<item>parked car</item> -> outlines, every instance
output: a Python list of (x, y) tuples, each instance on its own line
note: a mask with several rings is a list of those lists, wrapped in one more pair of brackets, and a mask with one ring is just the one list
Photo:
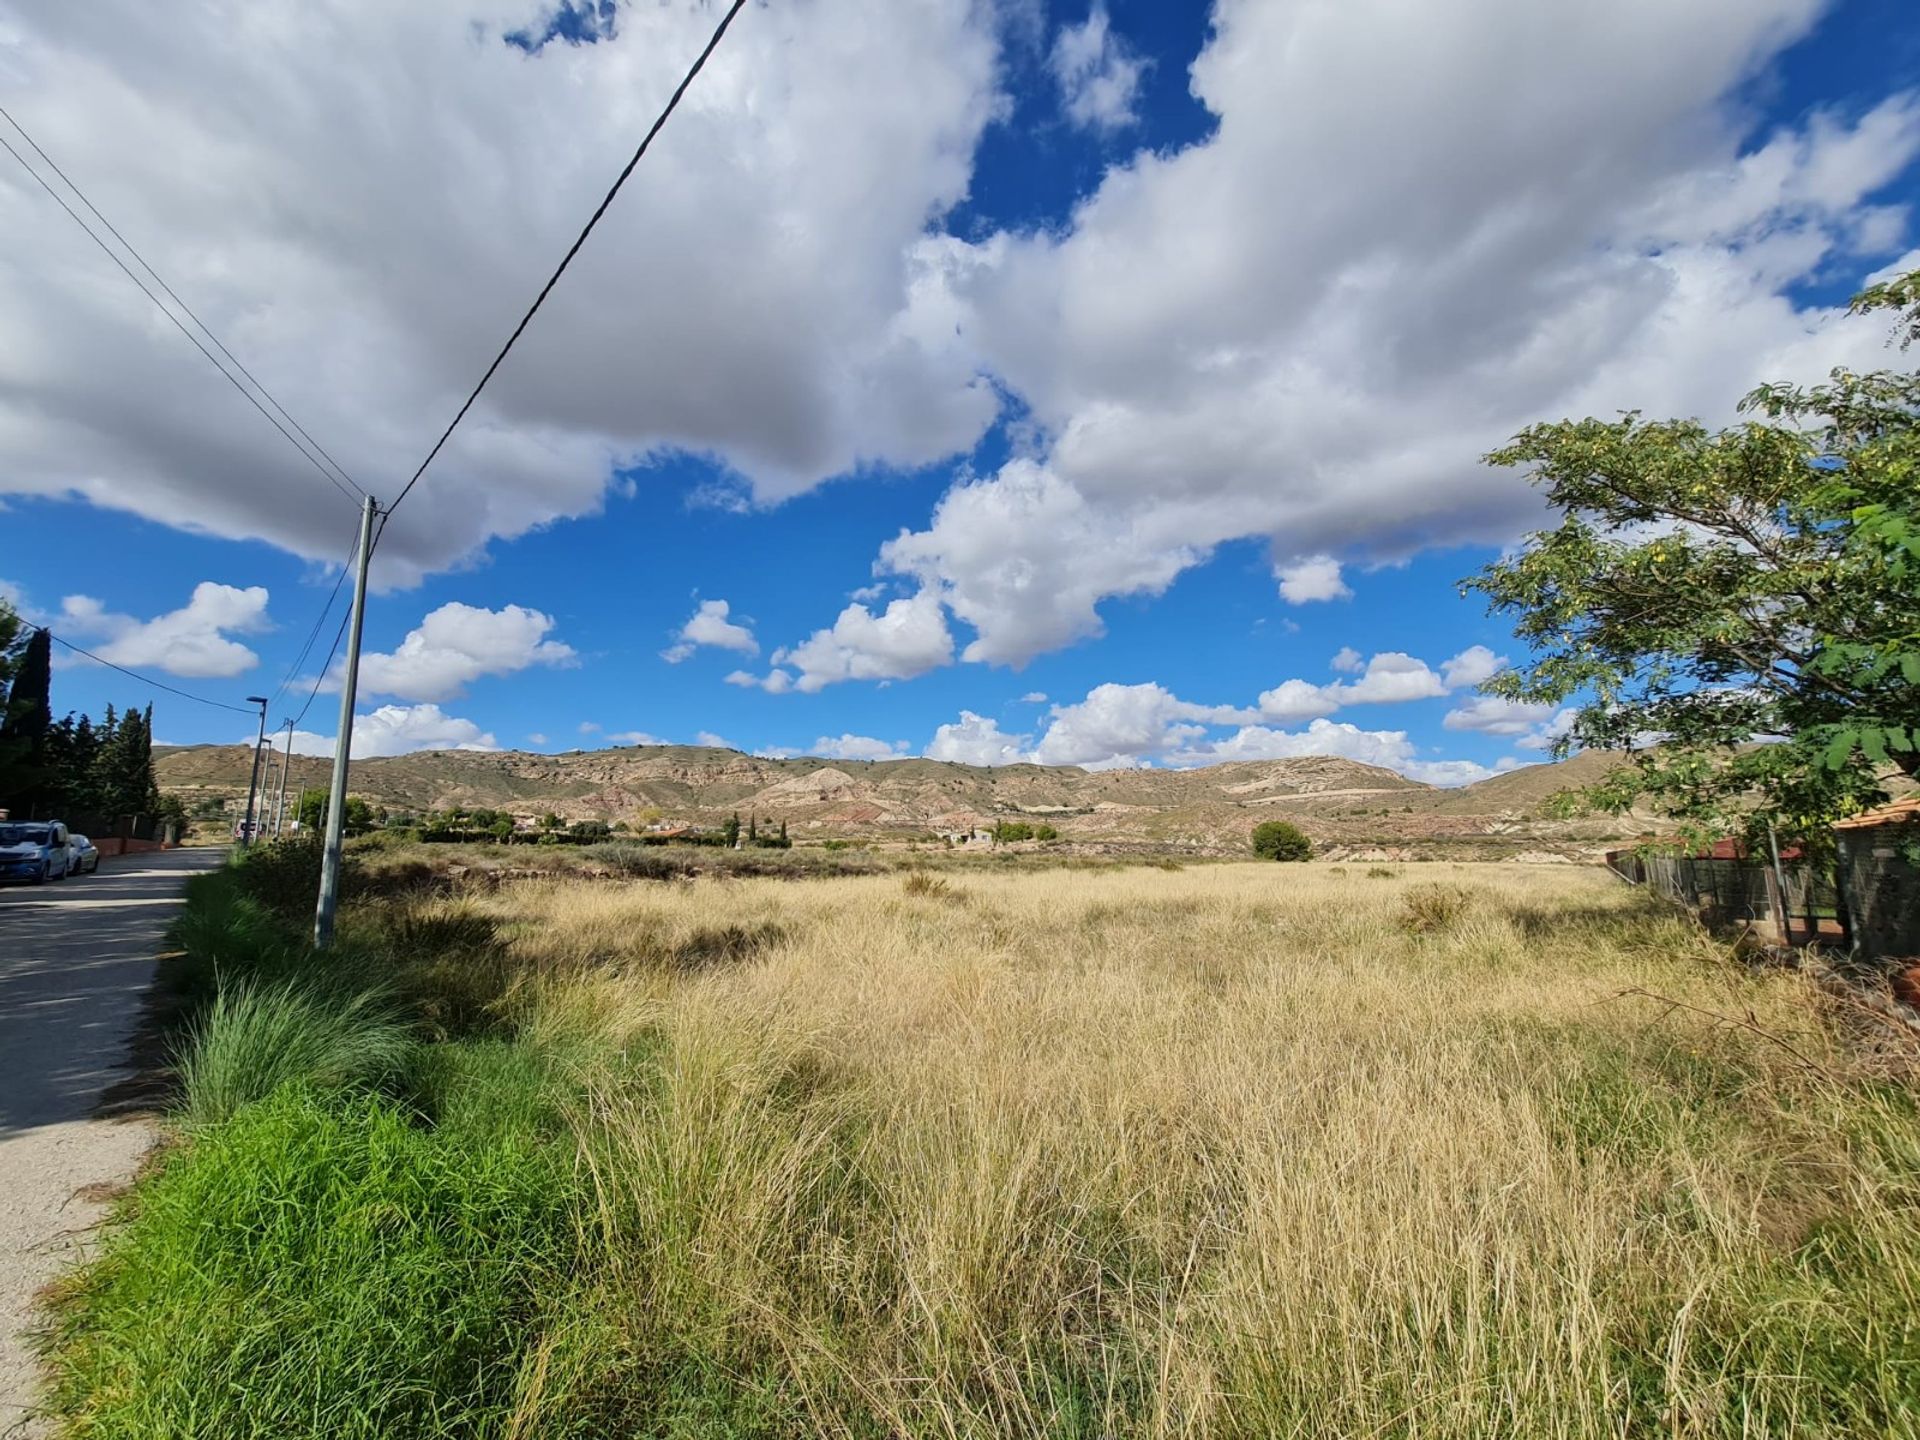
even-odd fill
[(97, 872), (101, 854), (88, 837), (82, 834), (72, 833), (69, 837), (69, 865), (71, 874), (89, 874)]
[(63, 879), (71, 872), (70, 834), (63, 823), (54, 821), (0, 823), (0, 881), (24, 881), (38, 885), (50, 879)]

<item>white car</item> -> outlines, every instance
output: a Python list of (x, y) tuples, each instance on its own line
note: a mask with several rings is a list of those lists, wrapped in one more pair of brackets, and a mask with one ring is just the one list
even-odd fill
[(63, 823), (54, 821), (0, 823), (0, 881), (17, 880), (39, 885), (51, 879), (65, 879), (70, 872), (72, 863), (69, 832)]
[(69, 873), (77, 875), (96, 873), (100, 862), (100, 853), (88, 836), (72, 832), (69, 837)]

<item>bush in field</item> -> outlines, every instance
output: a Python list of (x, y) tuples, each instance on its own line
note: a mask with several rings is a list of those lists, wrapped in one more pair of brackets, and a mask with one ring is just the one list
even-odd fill
[(1030, 840), (1035, 836), (1034, 826), (1027, 822), (1002, 821), (996, 824), (991, 832), (994, 843), (1009, 843)]
[(221, 991), (193, 1030), (178, 1063), (187, 1119), (198, 1127), (229, 1119), (242, 1107), (265, 1098), (288, 1083), (299, 1083), (322, 1092), (376, 1086), (402, 1071), (412, 1051), (412, 1042), (405, 1028), (382, 1014), (373, 998), (364, 995), (342, 1003), (284, 982), (272, 985), (238, 985)]
[(903, 892), (910, 896), (960, 903), (965, 899), (964, 892), (955, 890), (950, 881), (927, 870), (911, 870), (903, 878), (902, 884)]
[(1306, 861), (1312, 855), (1312, 842), (1299, 828), (1287, 822), (1275, 820), (1262, 823), (1253, 830), (1251, 840), (1252, 852), (1259, 858), (1278, 861)]
[(1402, 923), (1411, 933), (1422, 934), (1438, 932), (1449, 928), (1465, 914), (1471, 903), (1471, 893), (1461, 887), (1426, 883), (1409, 889), (1405, 898)]

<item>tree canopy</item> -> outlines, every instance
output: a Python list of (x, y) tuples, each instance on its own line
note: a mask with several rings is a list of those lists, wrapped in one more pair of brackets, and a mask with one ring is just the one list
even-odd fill
[[(1764, 385), (1741, 401), (1742, 423), (1716, 432), (1693, 420), (1591, 419), (1536, 425), (1487, 458), (1496, 465), (1527, 466), (1562, 520), (1465, 584), (1511, 618), (1532, 652), (1527, 662), (1494, 677), (1482, 689), (1517, 701), (1575, 706), (1557, 753), (1576, 747), (1624, 751), (1631, 761), (1584, 794), (1590, 804), (1617, 812), (1646, 796), (1685, 827), (1704, 832), (1775, 825), (1783, 832), (1810, 838), (1832, 820), (1885, 798), (1884, 779), (1895, 770), (1920, 774), (1920, 373), (1834, 371), (1823, 385)], [(1855, 309), (1900, 308), (1907, 339), (1920, 332), (1920, 273), (1862, 294)]]
[(1251, 837), (1251, 846), (1254, 854), (1260, 858), (1278, 861), (1303, 861), (1311, 858), (1313, 846), (1310, 838), (1296, 826), (1287, 821), (1266, 821), (1254, 828)]

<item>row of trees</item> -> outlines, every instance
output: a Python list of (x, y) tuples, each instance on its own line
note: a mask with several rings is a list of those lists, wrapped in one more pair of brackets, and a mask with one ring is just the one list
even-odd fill
[(0, 603), (0, 804), (17, 818), (57, 818), (78, 815), (118, 816), (137, 815), (185, 819), (178, 802), (161, 797), (153, 773), (151, 707), (118, 712), (110, 705), (100, 723), (85, 714), (53, 719), (51, 704), (51, 635), (45, 628), (27, 629), (13, 610)]
[[(787, 823), (784, 819), (780, 822), (777, 833), (770, 830), (762, 833), (757, 821), (757, 815), (750, 814), (745, 834), (745, 843), (751, 847), (787, 849), (792, 847), (787, 831)], [(742, 829), (739, 815), (735, 811), (723, 825), (721, 833), (722, 842), (726, 848), (736, 848), (742, 843)]]
[(992, 841), (997, 844), (1034, 840), (1049, 842), (1059, 838), (1058, 829), (1050, 824), (1019, 821), (1002, 821), (995, 824), (990, 831)]

